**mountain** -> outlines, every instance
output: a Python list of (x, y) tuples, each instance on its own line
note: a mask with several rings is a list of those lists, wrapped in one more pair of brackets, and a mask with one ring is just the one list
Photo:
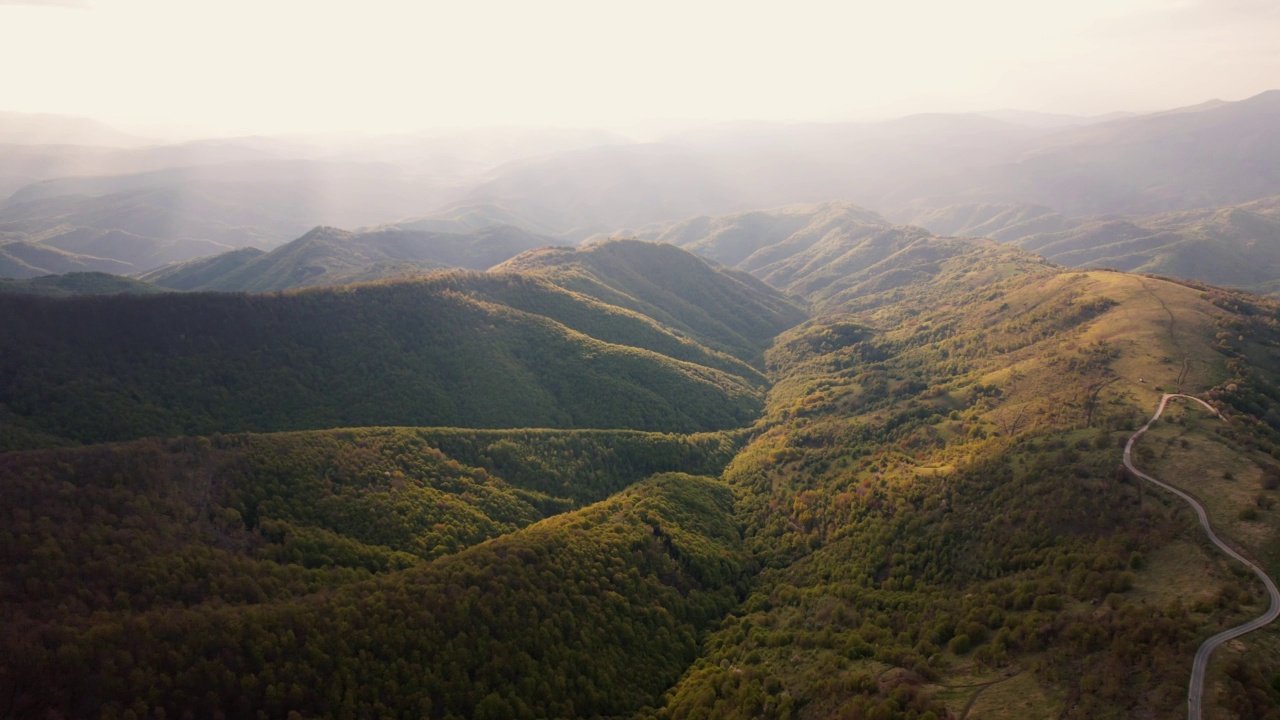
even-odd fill
[(184, 261), (171, 263), (139, 275), (140, 280), (175, 290), (188, 291), (207, 289), (243, 266), (267, 254), (267, 252), (254, 247), (245, 247), (217, 254)]
[[(444, 137), (355, 142), (334, 148), (318, 141), (242, 138), (149, 148), (92, 148), (0, 146), (0, 158), (16, 177), (31, 179), (0, 204), (0, 241), (37, 243), (69, 235), (95, 249), (69, 252), (130, 263), (134, 272), (248, 245), (270, 250), (318, 225), (350, 227), (395, 225), (408, 230), (465, 233), (498, 223), (573, 242), (623, 229), (802, 203), (845, 201), (883, 210), (894, 218), (958, 206), (1039, 206), (1068, 217), (1110, 215), (1145, 216), (1199, 208), (1233, 206), (1280, 194), (1279, 90), (1244, 99), (1145, 115), (1080, 121), (1001, 114), (924, 114), (878, 122), (718, 126), (673, 134), (651, 143), (629, 143), (617, 136), (569, 132), (471, 138), (451, 155)], [(71, 268), (37, 266), (37, 275)]]
[(1081, 220), (1063, 215), (1048, 207), (1028, 204), (965, 204), (901, 214), (902, 221), (923, 227), (936, 234), (951, 236), (984, 237), (1003, 242), (1014, 242), (1020, 239), (1044, 233), (1055, 233), (1073, 229), (1081, 225)]
[(99, 255), (131, 264), (135, 274), (166, 264), (251, 245), (269, 249), (298, 236), (317, 224), (367, 225), (434, 206), (432, 181), (408, 176), (399, 167), (364, 164), (341, 164), (299, 160), (265, 162), (229, 163), (135, 174), (51, 180), (27, 186), (0, 203), (0, 230), (7, 238), (47, 244), (92, 244)]
[(670, 243), (723, 264), (748, 270), (766, 265), (776, 254), (775, 246), (792, 246), (804, 243), (807, 239), (818, 240), (835, 230), (864, 226), (887, 227), (888, 223), (878, 214), (842, 201), (813, 205), (790, 206), (774, 210), (759, 210), (717, 217), (702, 216), (671, 225), (642, 230), (636, 236), (642, 239)]
[(1280, 267), (1280, 197), (1271, 197), (1232, 207), (1182, 211), (1145, 216), (1066, 217), (1043, 207), (989, 205), (957, 206), (918, 215), (912, 220), (936, 232), (985, 236), (1039, 253), (1055, 262), (1078, 267), (1102, 267), (1196, 279), (1216, 284), (1268, 292), (1276, 290)]
[(952, 263), (964, 264), (969, 256), (1001, 255), (1010, 267), (1042, 265), (1039, 258), (1013, 250), (995, 250), (992, 243), (969, 239), (938, 238), (918, 226), (895, 226), (880, 215), (846, 202), (827, 202), (713, 217), (701, 217), (669, 225), (659, 225), (640, 231), (639, 237), (670, 243), (731, 265), (791, 294), (802, 297), (818, 308), (841, 303), (843, 299), (873, 291), (879, 292), (928, 280)]
[[(709, 268), (693, 256), (670, 247), (655, 255), (613, 253), (609, 268), (618, 279), (594, 277), (588, 293), (572, 291), (548, 279), (586, 278), (574, 268), (543, 264), (543, 272), (525, 275), (447, 274), (416, 280), (261, 296), (198, 294), (50, 299), (16, 295), (0, 296), (7, 322), (0, 340), (0, 403), (5, 419), (7, 447), (113, 440), (153, 435), (380, 425), (438, 425), (484, 427), (617, 427), (675, 431), (717, 429), (746, 425), (758, 410), (763, 378), (753, 366), (771, 336), (803, 318), (802, 311), (767, 286)], [(625, 283), (647, 272), (669, 280), (645, 287), (647, 302), (630, 301)], [(713, 322), (707, 311), (728, 312), (729, 320)]]
[(811, 124), (758, 123), (711, 127), (667, 136), (657, 143), (605, 146), (526, 159), (495, 168), (465, 195), (464, 203), (498, 205), (520, 216), (554, 212), (562, 218), (556, 230), (573, 239), (703, 215), (723, 215), (757, 208), (842, 200), (881, 209), (895, 216), (961, 205), (1040, 205), (1068, 215), (1146, 214), (1237, 204), (1280, 193), (1280, 178), (1273, 169), (1280, 164), (1280, 90), (1246, 99), (1133, 117), (1116, 117), (1081, 123), (1034, 122), (1005, 114), (1003, 119), (975, 114), (925, 114), (878, 122)]
[(23, 242), (13, 242), (0, 245), (0, 278), (26, 279), (55, 274), (79, 272), (106, 272), (123, 275), (133, 269), (129, 263), (117, 260), (74, 253), (39, 243)]
[(574, 237), (708, 214), (720, 214), (762, 207), (848, 198), (879, 207), (898, 187), (916, 188), (937, 173), (1013, 155), (1047, 131), (970, 115), (920, 115), (883, 122), (787, 125), (759, 124), (727, 129), (714, 127), (672, 135), (657, 143), (601, 147), (525, 160), (499, 167), (469, 193), (465, 202), (497, 204), (525, 216), (554, 209), (563, 219), (562, 231)]
[(522, 215), (535, 216), (553, 207), (568, 223), (560, 231), (579, 237), (625, 225), (639, 225), (658, 220), (676, 219), (711, 210), (730, 210), (750, 201), (721, 162), (690, 153), (681, 148), (662, 144), (604, 146), (555, 154), (549, 157), (521, 160), (500, 167), (467, 194), (465, 203), (499, 205)]
[(519, 272), (542, 278), (565, 288), (643, 314), (714, 349), (720, 350), (748, 362), (756, 362), (773, 337), (803, 319), (803, 312), (796, 304), (747, 274), (711, 265), (673, 246), (630, 240), (614, 240), (575, 248), (546, 248), (525, 253), (492, 268), (498, 272)]
[[(6, 145), (4, 118), (0, 116), (0, 241), (42, 242), (43, 238), (71, 233), (93, 236), (98, 256), (132, 264), (137, 272), (250, 244), (267, 250), (294, 238), (319, 224), (348, 227), (382, 225), (403, 218), (424, 218), (457, 202), (492, 167), (527, 157), (624, 142), (618, 135), (588, 130), (502, 128), (376, 138), (354, 137), (244, 137), (207, 139), (175, 144), (114, 147), (80, 144), (31, 144), (14, 134)], [(502, 223), (489, 221), (481, 225), (419, 228), (463, 232)], [(547, 229), (518, 223), (533, 233)], [(113, 237), (121, 232), (130, 237), (124, 243)], [(50, 266), (39, 271), (62, 272)]]
[(266, 253), (253, 253), (246, 249), (163, 267), (138, 276), (146, 281), (174, 289), (261, 292), (412, 276), (450, 267), (485, 269), (526, 250), (548, 244), (551, 240), (514, 227), (492, 226), (463, 234), (403, 229), (390, 226), (354, 232), (319, 226), (295, 240)]
[(505, 225), (522, 229), (532, 233), (549, 236), (562, 236), (568, 239), (579, 239), (570, 231), (565, 230), (571, 226), (561, 214), (543, 208), (535, 212), (515, 213), (502, 206), (489, 203), (474, 203), (460, 202), (443, 208), (425, 216), (397, 220), (389, 225), (403, 230), (458, 233), (464, 234), (489, 227)]
[(87, 272), (44, 276), (20, 280), (0, 279), (0, 293), (16, 293), (52, 296), (135, 294), (152, 294), (166, 292), (166, 289), (141, 281), (106, 273)]
[(1047, 205), (1070, 215), (1114, 213), (1140, 214), (1235, 204), (1280, 193), (1280, 179), (1273, 160), (1280, 155), (1280, 91), (1270, 91), (1242, 101), (1217, 104), (1191, 111), (1160, 113), (1092, 125), (1055, 134), (1012, 163), (994, 164), (953, 180), (971, 187), (954, 195), (985, 196), (983, 201), (1022, 202)]

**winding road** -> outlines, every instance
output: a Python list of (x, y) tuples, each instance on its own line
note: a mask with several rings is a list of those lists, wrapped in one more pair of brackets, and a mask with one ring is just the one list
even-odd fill
[(1258, 629), (1274, 621), (1280, 614), (1280, 592), (1275, 584), (1258, 566), (1246, 559), (1219, 539), (1212, 529), (1206, 512), (1199, 502), (1186, 493), (1138, 470), (1132, 462), (1131, 452), (1135, 443), (1161, 416), (1169, 400), (1173, 398), (1184, 398), (1198, 402), (1220, 418), (1219, 412), (1202, 399), (1182, 394), (1164, 394), (1156, 412), (1146, 424), (1131, 436), (1124, 448), (1123, 461), (1126, 468), (1132, 473), (1184, 499), (1194, 508), (1209, 539), (1226, 554), (1250, 568), (1264, 583), (1270, 596), (1270, 608), (1262, 616), (1238, 626), (1213, 635), (1199, 647), (1194, 660), (1188, 693), (1188, 720), (1201, 720), (1204, 682), (1209, 657), (1217, 647), (1230, 640)]

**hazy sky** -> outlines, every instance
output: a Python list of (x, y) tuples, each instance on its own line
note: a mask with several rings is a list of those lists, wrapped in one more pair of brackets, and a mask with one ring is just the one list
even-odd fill
[(1162, 109), (1218, 97), (1233, 101), (1280, 85), (1280, 0), (847, 0), (843, 2), (771, 2), (483, 0), (327, 2), (323, 0), (0, 0), (0, 110), (91, 115), (122, 125), (181, 125), (202, 131), (258, 132), (330, 130), (403, 131), (436, 126), (541, 125), (626, 127), (648, 119), (830, 120), (888, 116), (925, 111), (961, 111), (1009, 108), (1084, 114)]

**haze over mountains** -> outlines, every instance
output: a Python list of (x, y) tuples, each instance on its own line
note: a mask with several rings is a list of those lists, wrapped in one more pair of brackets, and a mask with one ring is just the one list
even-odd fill
[[(562, 244), (605, 235), (656, 234), (646, 226), (803, 203), (844, 202), (943, 234), (987, 236), (1042, 252), (1063, 264), (1139, 269), (1267, 290), (1277, 238), (1266, 199), (1280, 196), (1280, 90), (1236, 102), (1215, 102), (1144, 116), (1072, 118), (1010, 112), (962, 115), (920, 115), (879, 122), (793, 125), (758, 123), (714, 126), (667, 135), (657, 142), (638, 143), (613, 134), (578, 131), (507, 131), (321, 143), (313, 139), (248, 138), (138, 147), (11, 144), (0, 146), (12, 179), (0, 208), (0, 275), (17, 278), (89, 270), (137, 276), (165, 265), (250, 247), (269, 251), (323, 225), (352, 231), (361, 247), (387, 242), (362, 262), (322, 282), (395, 276), (436, 266), (482, 267), (441, 250), (405, 252), (403, 240), (362, 230), (372, 226), (466, 234), (500, 224), (516, 227)], [(185, 288), (275, 289), (312, 283), (223, 284), (184, 283)], [(1206, 238), (1233, 248), (1210, 258), (1197, 245)], [(10, 136), (23, 138), (32, 121), (9, 117)], [(496, 263), (526, 248), (517, 241), (506, 257), (487, 256)], [(55, 123), (41, 139), (62, 138)]]

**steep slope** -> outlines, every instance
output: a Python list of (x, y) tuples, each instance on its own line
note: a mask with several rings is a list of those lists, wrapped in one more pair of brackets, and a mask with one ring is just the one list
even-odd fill
[(137, 276), (139, 280), (175, 290), (188, 291), (207, 289), (227, 275), (237, 270), (244, 265), (266, 254), (267, 252), (250, 246), (213, 255), (169, 264), (141, 274)]
[(527, 274), (493, 271), (484, 273), (458, 272), (435, 274), (421, 282), (443, 292), (455, 292), (480, 301), (497, 304), (551, 319), (577, 332), (610, 343), (645, 349), (676, 359), (722, 370), (762, 385), (768, 382), (759, 369), (727, 353), (710, 349), (696, 336), (691, 337), (667, 326), (640, 312), (604, 302), (594, 297), (567, 289), (541, 278)]
[(548, 244), (551, 239), (508, 226), (487, 227), (464, 234), (402, 229), (395, 226), (355, 232), (320, 226), (299, 238), (268, 253), (250, 256), (245, 250), (158, 269), (140, 276), (149, 281), (172, 289), (258, 292), (361, 282), (417, 275), (450, 267), (485, 269), (524, 251)]
[(495, 267), (495, 271), (523, 271), (604, 302), (642, 313), (713, 348), (754, 364), (775, 335), (799, 321), (805, 313), (795, 304), (748, 275), (713, 266), (673, 246), (630, 240), (613, 240), (577, 248), (548, 248), (525, 253)]

